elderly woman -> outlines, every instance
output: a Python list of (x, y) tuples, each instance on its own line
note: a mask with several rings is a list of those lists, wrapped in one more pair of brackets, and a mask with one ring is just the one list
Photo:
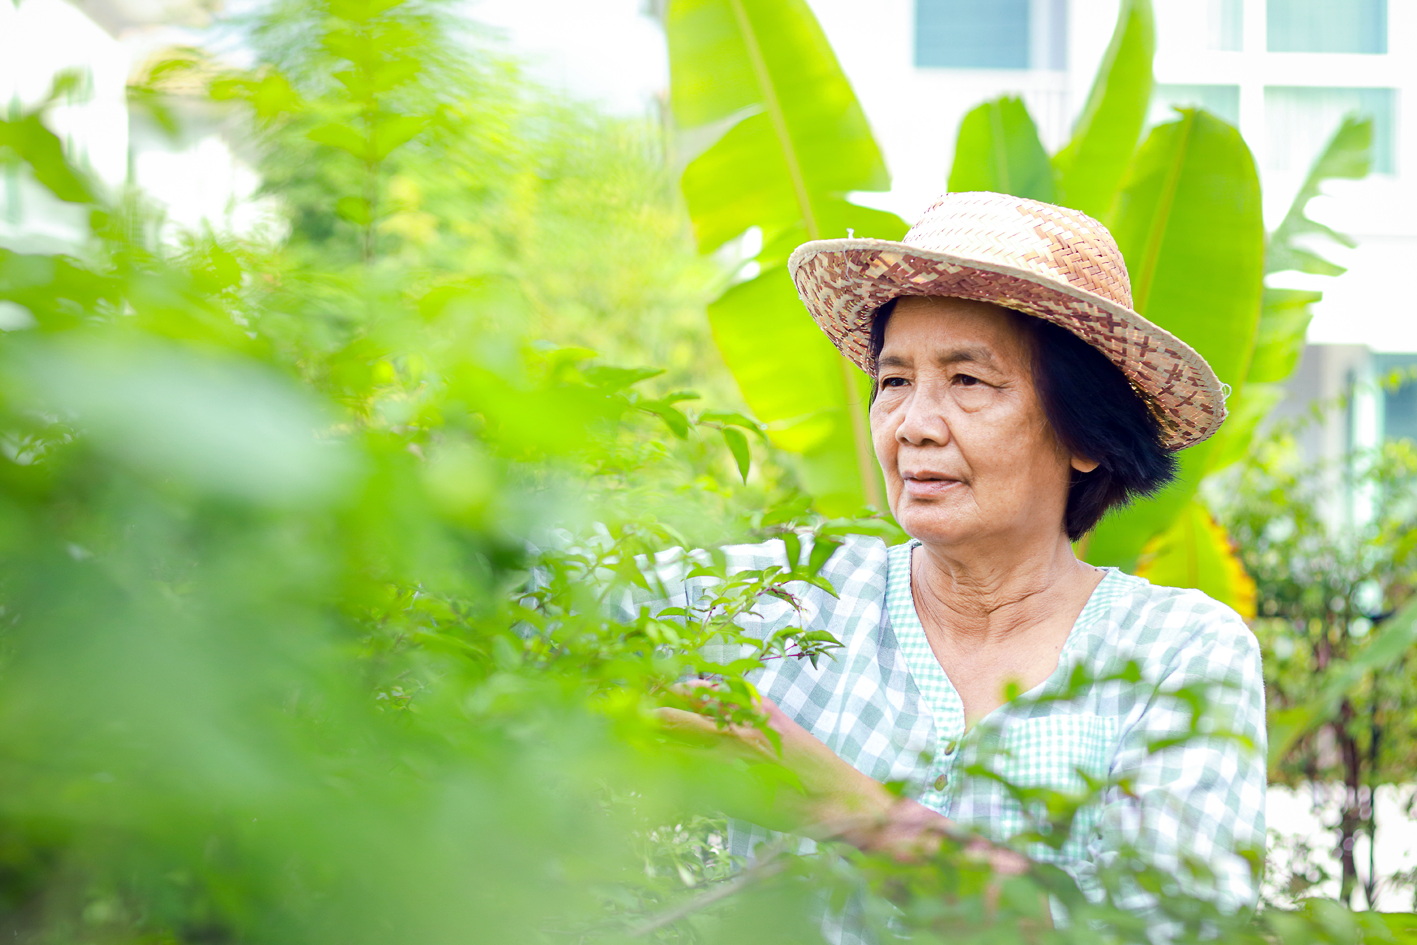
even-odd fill
[[(792, 255), (790, 270), (807, 309), (839, 350), (874, 379), (869, 421), (893, 516), (912, 540), (892, 548), (863, 537), (839, 548), (821, 572), (837, 593), (794, 586), (798, 609), (768, 601), (744, 629), (765, 634), (794, 623), (831, 632), (844, 644), (830, 659), (775, 661), (753, 677), (781, 749), (751, 729), (720, 729), (693, 711), (664, 710), (667, 723), (714, 738), (739, 755), (772, 758), (799, 773), (807, 819), (866, 849), (915, 855), (960, 825), (990, 837), (999, 869), (1018, 867), (1002, 845), (1027, 831), (1050, 830), (1045, 817), (1003, 782), (1088, 796), (1061, 845), (1023, 845), (1024, 854), (1062, 866), (1093, 899), (1118, 858), (1135, 854), (1173, 875), (1178, 889), (1234, 909), (1256, 900), (1255, 853), (1264, 847), (1264, 690), (1256, 641), (1237, 614), (1199, 592), (1164, 587), (1079, 560), (1072, 546), (1109, 510), (1163, 486), (1174, 474), (1173, 452), (1212, 435), (1224, 416), (1222, 386), (1197, 352), (1132, 311), (1125, 263), (1104, 226), (1072, 210), (993, 193), (944, 195), (901, 242), (854, 238), (807, 243)], [(731, 568), (749, 569), (784, 563), (782, 542), (726, 550)], [(734, 849), (747, 853), (756, 838), (740, 830)]]

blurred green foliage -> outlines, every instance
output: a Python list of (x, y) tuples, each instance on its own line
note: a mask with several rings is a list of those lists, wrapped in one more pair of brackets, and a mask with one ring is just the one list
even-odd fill
[[(236, 75), (186, 57), (157, 68), (141, 97), (180, 123), (185, 101), (163, 81), (192, 75), (256, 143), (279, 218), (268, 234), (166, 233), (139, 195), (106, 195), (68, 162), (41, 109), (0, 122), (0, 156), (87, 214), (85, 237), (69, 254), (0, 247), (0, 298), (15, 326), (0, 338), (0, 893), (0, 932), (21, 943), (816, 942), (821, 905), (855, 900), (867, 928), (920, 941), (1138, 941), (1162, 918), (1178, 923), (1177, 940), (1223, 934), (1228, 942), (1407, 941), (1409, 928), (1322, 904), (1252, 922), (1165, 895), (1156, 917), (1081, 901), (1065, 875), (1043, 868), (1001, 884), (954, 844), (927, 863), (904, 864), (827, 845), (810, 857), (778, 851), (741, 870), (724, 855), (719, 808), (764, 815), (790, 781), (707, 761), (666, 742), (649, 715), (674, 680), (708, 671), (726, 680), (712, 711), (728, 722), (755, 722), (742, 672), (761, 658), (815, 658), (833, 642), (805, 626), (764, 641), (742, 639), (731, 617), (812, 574), (839, 535), (891, 525), (816, 519), (785, 465), (705, 363), (704, 303), (723, 275), (696, 254), (655, 129), (548, 99), (477, 41), (448, 5), (424, 0), (314, 0), (278, 6), (248, 25), (258, 64)], [(776, 534), (801, 551), (793, 567), (728, 579), (712, 611), (615, 616), (611, 603), (644, 583), (637, 555)], [(1164, 893), (1169, 879), (1124, 856), (1112, 883)], [(1043, 891), (1071, 904), (1078, 923), (1052, 932), (1038, 926)], [(1034, 798), (1060, 831), (1084, 798), (1043, 792)], [(726, 663), (709, 659), (709, 644), (740, 644)], [(685, 382), (707, 389), (713, 407), (699, 409)]]
[[(141, 202), (98, 196), (35, 112), (3, 125), (4, 156), (89, 213), (89, 235), (71, 256), (0, 249), (0, 297), (32, 322), (0, 345), (0, 541), (3, 636), (0, 839), (0, 925), (18, 941), (521, 941), (591, 926), (658, 871), (682, 888), (674, 859), (701, 839), (651, 844), (651, 828), (692, 822), (696, 782), (656, 750), (643, 708), (689, 657), (660, 655), (665, 629), (583, 621), (566, 630), (576, 647), (550, 649), (532, 627), (595, 607), (576, 556), (541, 556), (547, 587), (539, 609), (517, 594), (551, 528), (608, 522), (620, 548), (715, 542), (742, 525), (727, 509), (778, 506), (760, 484), (745, 486), (758, 426), (731, 409), (701, 413), (653, 370), (610, 368), (587, 349), (540, 342), (603, 339), (618, 352), (697, 376), (703, 265), (691, 251), (651, 130), (547, 101), (503, 66), (456, 43), (451, 15), (430, 5), (290, 5), (254, 30), (262, 62), (249, 73), (216, 77), (210, 92), (258, 136), (288, 233), (268, 242), (197, 233), (164, 244)], [(201, 62), (166, 69), (201, 74)]]
[[(1271, 779), (1312, 793), (1316, 806), (1336, 810), (1333, 850), (1339, 867), (1340, 900), (1349, 902), (1360, 888), (1370, 909), (1383, 885), (1398, 893), (1411, 879), (1380, 875), (1375, 858), (1381, 836), (1374, 791), (1384, 785), (1408, 789), (1417, 741), (1417, 696), (1409, 669), (1417, 636), (1417, 450), (1409, 440), (1398, 440), (1345, 457), (1339, 464), (1314, 466), (1302, 462), (1293, 430), (1280, 430), (1226, 481), (1223, 518), (1259, 591), (1255, 629), (1265, 647), (1271, 719)], [(1300, 897), (1325, 877), (1309, 856), (1287, 871), (1288, 894)], [(1355, 839), (1366, 838), (1368, 855), (1361, 858)]]

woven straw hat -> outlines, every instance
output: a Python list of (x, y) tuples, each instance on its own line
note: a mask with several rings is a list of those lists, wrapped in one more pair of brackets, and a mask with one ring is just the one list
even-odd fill
[(981, 192), (945, 194), (931, 206), (901, 242), (852, 238), (807, 242), (794, 251), (788, 265), (799, 295), (817, 323), (845, 356), (869, 374), (873, 371), (869, 346), (870, 324), (876, 309), (888, 300), (905, 296), (949, 296), (990, 302), (1062, 325), (1104, 353), (1124, 374), (1161, 424), (1165, 447), (1175, 450), (1198, 443), (1213, 434), (1225, 417), (1223, 388), (1206, 361), (1184, 342), (1133, 312), (1129, 277), (1122, 257), (1106, 227), (1080, 212), (1014, 196)]

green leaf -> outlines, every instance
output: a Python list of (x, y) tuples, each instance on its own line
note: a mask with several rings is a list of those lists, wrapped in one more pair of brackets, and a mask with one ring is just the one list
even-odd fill
[(307, 133), (307, 137), (314, 142), (344, 151), (362, 159), (366, 158), (370, 149), (370, 144), (367, 137), (361, 130), (347, 124), (335, 122), (328, 122), (316, 126)]
[(258, 117), (268, 121), (297, 110), (302, 104), (298, 93), (286, 77), (277, 72), (272, 71), (262, 76), (249, 90), (249, 102)]
[(396, 116), (381, 116), (375, 127), (369, 154), (373, 160), (382, 160), (396, 149), (407, 143), (421, 132), (428, 124), (427, 117), (412, 115), (400, 115)]
[[(764, 248), (755, 258), (764, 269), (780, 266), (799, 243), (814, 239), (846, 237), (849, 232), (897, 239), (907, 228), (894, 214), (853, 205), (845, 199), (847, 191), (874, 188), (875, 178), (859, 175), (860, 188), (842, 170), (854, 156), (851, 140), (842, 140), (841, 167), (829, 169), (833, 137), (806, 129), (800, 134), (759, 111), (731, 127), (716, 144), (689, 164), (680, 180), (701, 251), (713, 251), (755, 227), (762, 230)], [(869, 136), (863, 125), (859, 132)]]
[(993, 191), (1050, 202), (1054, 201), (1053, 167), (1039, 138), (1036, 126), (1021, 99), (1015, 96), (1005, 96), (975, 107), (964, 117), (959, 130), (948, 185), (950, 191)]
[(1198, 589), (1233, 608), (1248, 620), (1256, 613), (1256, 588), (1254, 580), (1247, 574), (1228, 535), (1200, 502), (1193, 500), (1185, 506), (1166, 531), (1152, 539), (1141, 556), (1136, 573), (1159, 585)]
[(844, 359), (799, 305), (785, 268), (778, 268), (751, 281), (738, 284), (709, 306), (709, 319), (717, 345), (753, 415), (763, 420), (769, 440), (777, 447), (803, 458), (803, 482), (827, 514), (856, 513), (862, 502), (861, 470), (849, 445), (856, 434), (852, 426), (859, 421), (866, 441), (864, 406), (869, 396), (869, 378)]
[[(608, 392), (627, 390), (637, 384), (663, 374), (665, 370), (658, 368), (627, 368), (605, 365), (592, 365), (585, 370), (585, 377), (591, 383)], [(660, 402), (672, 402), (671, 398), (659, 398)], [(693, 394), (686, 397), (681, 396), (674, 399), (692, 399)], [(681, 395), (685, 392), (675, 392)]]
[(685, 129), (724, 129), (716, 142), (687, 165), (681, 183), (700, 250), (711, 252), (755, 229), (762, 236), (762, 250), (755, 256), (761, 275), (731, 288), (710, 306), (710, 318), (721, 353), (754, 412), (780, 446), (802, 457), (803, 477), (827, 511), (853, 511), (866, 501), (883, 504), (864, 414), (863, 378), (826, 340), (804, 312), (781, 266), (794, 246), (807, 240), (859, 235), (898, 239), (907, 227), (896, 216), (850, 203), (851, 192), (884, 190), (889, 182), (884, 162), (858, 102), (818, 24), (803, 0), (756, 4), (740, 0), (672, 0), (665, 15), (671, 72), (671, 105), (677, 125)]
[(262, 366), (235, 358), (196, 355), (153, 342), (138, 343), (59, 336), (12, 352), (4, 376), (32, 407), (72, 419), (104, 456), (161, 481), (174, 480), (205, 493), (286, 507), (330, 504), (344, 494), (351, 483), (350, 455), (336, 443), (317, 438), (330, 423), (317, 399)]
[(724, 426), (721, 431), (725, 441), (734, 459), (742, 480), (746, 482), (750, 470), (751, 458), (746, 436), (740, 429), (730, 426)]
[(1323, 236), (1349, 248), (1357, 245), (1353, 239), (1307, 217), (1307, 204), (1321, 192), (1323, 182), (1332, 179), (1361, 179), (1370, 172), (1373, 123), (1371, 118), (1350, 116), (1344, 119), (1310, 169), (1282, 221), (1270, 236), (1265, 259), (1265, 273), (1290, 270), (1327, 275), (1339, 275), (1345, 270), (1299, 245), (1297, 239), (1307, 236)]
[(688, 436), (690, 426), (688, 418), (684, 413), (671, 405), (661, 400), (655, 401), (644, 401), (639, 404), (640, 408), (660, 418), (676, 438), (683, 439)]
[(342, 69), (334, 73), (333, 77), (342, 84), (354, 99), (361, 100), (390, 91), (417, 78), (422, 68), (422, 63), (408, 58), (369, 65), (361, 62), (361, 68)]
[[(1222, 382), (1235, 386), (1231, 407), (1237, 408), (1256, 339), (1262, 284), (1264, 239), (1258, 179), (1251, 154), (1235, 128), (1204, 112), (1185, 110), (1179, 120), (1156, 127), (1136, 156), (1129, 180), (1119, 198), (1113, 229), (1131, 273), (1135, 307), (1142, 315), (1191, 344), (1209, 362)], [(1104, 519), (1088, 541), (1086, 551), (1092, 562), (1130, 568), (1146, 543), (1170, 524), (1193, 495), (1209, 463), (1213, 440), (1180, 452), (1179, 480), (1156, 497)]]
[(1290, 376), (1297, 365), (1304, 346), (1308, 327), (1312, 317), (1311, 306), (1323, 297), (1319, 291), (1271, 287), (1267, 286), (1264, 290), (1255, 354), (1251, 363), (1247, 384), (1281, 382)]
[[(1264, 266), (1267, 274), (1288, 270), (1335, 276), (1345, 269), (1324, 259), (1311, 249), (1300, 245), (1301, 239), (1320, 236), (1347, 247), (1355, 245), (1354, 240), (1306, 217), (1308, 203), (1321, 192), (1323, 182), (1334, 178), (1357, 179), (1367, 175), (1371, 165), (1372, 119), (1362, 119), (1346, 117), (1311, 168), (1279, 226), (1269, 235)], [(1323, 297), (1319, 291), (1271, 287), (1265, 289), (1255, 356), (1247, 382), (1278, 383), (1289, 377), (1297, 365), (1304, 343), (1313, 305)]]
[(1057, 203), (1083, 211), (1110, 225), (1114, 203), (1144, 125), (1153, 86), (1152, 63), (1156, 49), (1154, 16), (1150, 0), (1123, 0), (1115, 30), (1069, 144), (1055, 156)]
[(335, 212), (339, 217), (359, 226), (368, 226), (372, 221), (372, 209), (368, 200), (360, 196), (354, 195), (344, 195), (338, 199), (335, 205)]
[[(1243, 382), (1245, 393), (1216, 437), (1207, 472), (1214, 471), (1247, 454), (1258, 426), (1259, 413), (1278, 403), (1282, 393), (1277, 386), (1291, 375), (1301, 356), (1311, 315), (1311, 306), (1322, 298), (1321, 292), (1265, 286), (1253, 355)], [(1311, 168), (1279, 227), (1268, 238), (1265, 255), (1265, 273), (1297, 268), (1310, 273), (1337, 275), (1344, 270), (1296, 244), (1299, 238), (1325, 235), (1342, 245), (1353, 246), (1353, 240), (1309, 219), (1305, 214), (1309, 201), (1320, 193), (1323, 181), (1334, 178), (1357, 178), (1366, 175), (1370, 164), (1371, 120), (1346, 118)], [(1248, 403), (1252, 397), (1258, 398), (1255, 406)]]
[(1205, 112), (1186, 110), (1178, 121), (1156, 127), (1137, 157), (1128, 183), (1120, 197), (1119, 210), (1113, 231), (1130, 269), (1135, 307), (1144, 317), (1182, 337), (1204, 356), (1222, 381), (1237, 385), (1246, 374), (1257, 329), (1264, 247), (1259, 183), (1252, 155), (1236, 129)]
[(1382, 921), (1387, 928), (1395, 945), (1412, 945), (1417, 942), (1417, 914), (1411, 913), (1370, 913), (1370, 915)]
[(760, 436), (764, 435), (761, 424), (749, 417), (738, 412), (730, 411), (710, 410), (701, 413), (699, 419), (703, 422), (710, 422), (741, 427)]
[(1283, 401), (1286, 395), (1283, 385), (1274, 383), (1247, 383), (1242, 397), (1232, 398), (1227, 418), (1221, 429), (1206, 445), (1206, 462), (1203, 475), (1210, 475), (1248, 457), (1257, 430), (1271, 411)]
[(45, 126), (39, 113), (31, 113), (13, 121), (0, 120), (0, 167), (16, 158), (22, 163), (28, 165), (36, 180), (59, 200), (71, 203), (92, 203), (96, 196), (85, 177), (68, 161), (59, 138)]
[[(118, 280), (112, 275), (95, 273), (71, 259), (41, 254), (21, 254), (0, 248), (0, 299), (12, 301), (30, 310), (39, 322), (51, 328), (66, 327), (88, 319), (96, 309), (112, 304), (112, 299), (118, 288)], [(62, 286), (62, 291), (56, 296), (54, 286)]]
[(65, 100), (72, 100), (91, 93), (91, 77), (84, 69), (68, 68), (55, 73), (43, 102), (42, 108), (46, 108)]
[(405, 0), (332, 0), (330, 7), (332, 13), (336, 16), (348, 21), (356, 23), (365, 23), (377, 17), (403, 2)]

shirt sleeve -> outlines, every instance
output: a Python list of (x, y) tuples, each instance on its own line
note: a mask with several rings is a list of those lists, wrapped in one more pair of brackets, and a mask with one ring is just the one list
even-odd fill
[[(1089, 861), (1080, 864), (1075, 877), (1089, 898), (1100, 901), (1108, 892), (1117, 906), (1149, 912), (1157, 907), (1157, 891), (1206, 900), (1226, 914), (1255, 906), (1265, 839), (1266, 741), (1263, 679), (1258, 645), (1251, 631), (1235, 613), (1206, 599), (1201, 624), (1172, 648), (1159, 672), (1145, 674), (1146, 698), (1140, 699), (1122, 731)], [(1149, 883), (1128, 873), (1129, 864), (1139, 862), (1154, 869), (1162, 881)]]

